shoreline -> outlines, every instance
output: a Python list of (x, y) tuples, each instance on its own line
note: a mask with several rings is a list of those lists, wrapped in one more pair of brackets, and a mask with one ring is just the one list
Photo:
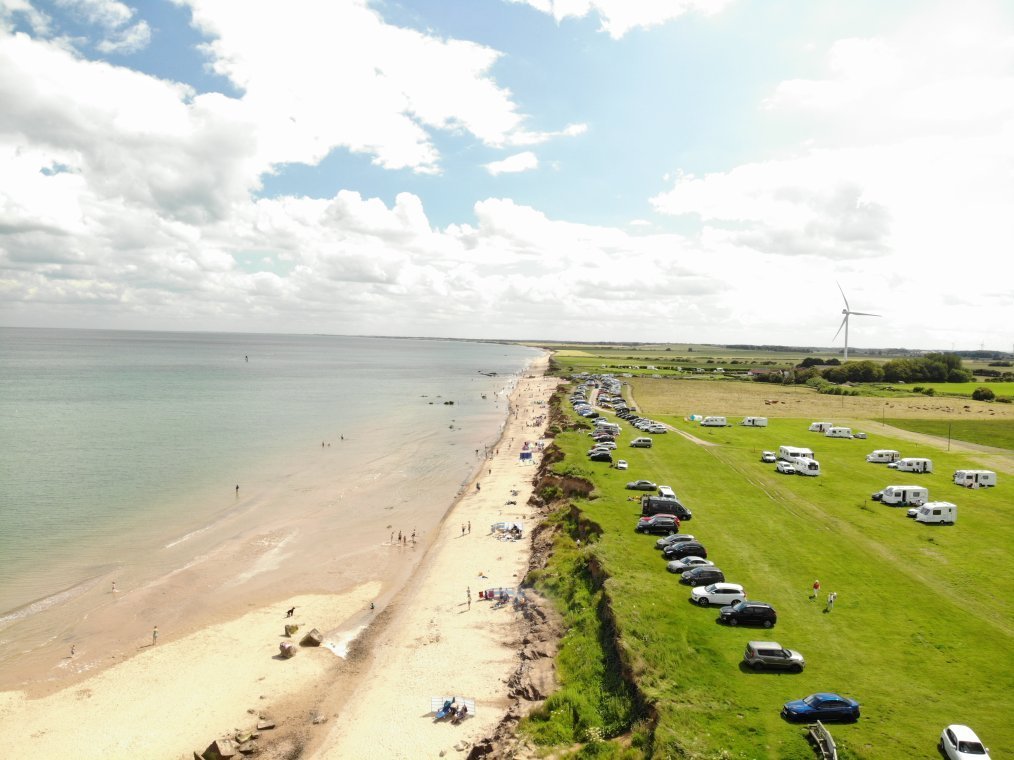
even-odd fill
[[(276, 659), (283, 623), (280, 608), (295, 596), (232, 610), (225, 620), (174, 634), (171, 641), (144, 646), (72, 676), (55, 687), (35, 689), (41, 696), (19, 691), (0, 692), (0, 742), (13, 749), (11, 757), (62, 752), (77, 757), (107, 757), (130, 753), (140, 756), (190, 757), (230, 727), (257, 723), (253, 719), (262, 713), (287, 717), (278, 726), (288, 726), (288, 716), (306, 717), (308, 709), (317, 718), (333, 720), (342, 703), (351, 683), (361, 683), (362, 668), (377, 658), (373, 646), (381, 646), (412, 598), (414, 605), (423, 594), (436, 591), (418, 587), (446, 550), (446, 534), (461, 516), (474, 491), (460, 489), (435, 526), (419, 537), (418, 559), (379, 582), (347, 577), (344, 590), (337, 593), (298, 588), (297, 619), (306, 623), (294, 639), (313, 626), (321, 630), (332, 649), (348, 648), (344, 660), (326, 649), (299, 648), (297, 656), (287, 662)], [(516, 408), (525, 407), (524, 390), (532, 378), (544, 383), (545, 356), (524, 367), (512, 390), (500, 441), (518, 438)], [(529, 482), (536, 468), (518, 464), (509, 444), (507, 450), (482, 463), (471, 483), (497, 479), (487, 471), (523, 467)], [(273, 742), (305, 744), (305, 725), (277, 731)], [(472, 518), (474, 536), (491, 511), (489, 499)], [(171, 735), (149, 730), (153, 724), (174, 726)], [(521, 427), (522, 435), (535, 440), (536, 432)], [(524, 483), (516, 471), (505, 477)], [(516, 510), (528, 513), (521, 498)], [(356, 696), (360, 707), (370, 698)], [(378, 601), (377, 610), (370, 612), (369, 603)], [(475, 719), (466, 722), (469, 729), (479, 724)], [(518, 580), (509, 572), (504, 581)], [(269, 556), (278, 545), (265, 549)], [(527, 546), (527, 540), (512, 543)]]

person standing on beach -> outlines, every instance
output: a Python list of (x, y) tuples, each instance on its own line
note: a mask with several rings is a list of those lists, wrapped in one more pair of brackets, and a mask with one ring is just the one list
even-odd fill
[(156, 624), (153, 629), (152, 636), (152, 646), (155, 646), (157, 644), (158, 634), (158, 628)]
[(470, 521), (468, 521), (467, 526), (467, 531), (470, 535), (471, 529), (471, 525)]
[(239, 485), (237, 484), (235, 487), (235, 491), (237, 497), (238, 495), (239, 489)]
[(117, 585), (115, 580), (112, 581), (111, 593), (115, 594), (116, 592), (117, 594)]

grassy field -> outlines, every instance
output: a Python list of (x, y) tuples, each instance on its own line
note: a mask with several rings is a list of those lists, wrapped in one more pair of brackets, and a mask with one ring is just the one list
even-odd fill
[[(585, 471), (596, 485), (598, 498), (579, 502), (579, 510), (603, 529), (598, 541), (579, 550), (609, 575), (606, 585), (621, 650), (633, 667), (639, 688), (658, 711), (658, 726), (640, 757), (801, 759), (813, 757), (800, 728), (782, 722), (778, 713), (783, 702), (820, 690), (838, 691), (863, 703), (863, 716), (858, 724), (832, 727), (843, 757), (886, 760), (936, 756), (934, 746), (943, 725), (968, 722), (993, 749), (1014, 746), (1014, 727), (1009, 720), (1014, 674), (1009, 655), (1014, 639), (1014, 568), (1008, 559), (1014, 533), (1014, 501), (1002, 481), (997, 489), (970, 491), (950, 483), (953, 469), (976, 467), (972, 457), (887, 437), (872, 430), (867, 441), (830, 439), (805, 431), (809, 420), (860, 415), (847, 407), (838, 415), (800, 400), (794, 415), (778, 414), (740, 393), (743, 386), (715, 382), (706, 396), (686, 397), (684, 384), (636, 379), (633, 394), (644, 410), (714, 445), (699, 445), (677, 434), (654, 436), (657, 445), (648, 450), (628, 448), (632, 432), (626, 425), (619, 448), (632, 467), (625, 473), (585, 460), (588, 436), (567, 432), (556, 439), (568, 455), (563, 465)], [(667, 573), (651, 538), (633, 533), (638, 511), (623, 483), (642, 477), (671, 485), (695, 515), (683, 528), (701, 539), (730, 581), (744, 584), (751, 598), (771, 602), (779, 612), (779, 624), (772, 630), (726, 628), (715, 623), (717, 610), (703, 610), (688, 603), (689, 590)], [(909, 481), (930, 487), (930, 496), (959, 504), (959, 522), (953, 527), (925, 526), (905, 518), (904, 511), (870, 501), (870, 494), (889, 484)], [(806, 655), (807, 669), (798, 675), (747, 672), (739, 665), (745, 642), (773, 639)], [(761, 449), (776, 450), (782, 443), (814, 447), (825, 474), (818, 478), (779, 475), (758, 460)], [(935, 474), (902, 476), (863, 459), (874, 448), (899, 448), (908, 456), (931, 456)], [(682, 419), (690, 413), (761, 414), (772, 419), (769, 428), (702, 429)], [(833, 613), (807, 596), (814, 577), (839, 597)], [(600, 747), (587, 757), (619, 757)]]
[(977, 381), (968, 383), (913, 383), (912, 386), (920, 386), (924, 388), (933, 388), (936, 394), (944, 394), (971, 398), (972, 393), (978, 388), (983, 387), (992, 390), (997, 397), (1014, 398), (1014, 382), (991, 382)]
[(974, 420), (890, 419), (885, 422), (895, 427), (941, 438), (962, 441), (1014, 451), (1014, 420), (1004, 419)]

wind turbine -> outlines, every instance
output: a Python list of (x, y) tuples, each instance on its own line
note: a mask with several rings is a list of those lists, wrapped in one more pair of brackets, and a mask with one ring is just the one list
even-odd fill
[(851, 310), (844, 292), (839, 283), (836, 282), (841, 292), (846, 307), (841, 311), (844, 316), (841, 324), (833, 339), (836, 339), (844, 327), (845, 333), (844, 352), (843, 359), (844, 363), (848, 361), (848, 332), (849, 318), (851, 315), (870, 316), (880, 317), (882, 315), (860, 312)]

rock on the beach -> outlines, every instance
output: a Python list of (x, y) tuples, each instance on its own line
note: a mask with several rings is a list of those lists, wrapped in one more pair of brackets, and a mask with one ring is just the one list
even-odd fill
[(225, 739), (220, 739), (212, 742), (204, 752), (199, 756), (204, 760), (223, 760), (236, 756), (236, 748), (232, 741)]
[(243, 754), (252, 754), (256, 753), (259, 749), (257, 744), (253, 741), (247, 741), (242, 744), (238, 747), (238, 751)]
[(262, 720), (257, 725), (257, 729), (258, 731), (274, 729), (276, 725), (274, 721), (268, 720)]
[(285, 658), (290, 658), (295, 655), (296, 651), (296, 646), (291, 642), (285, 641), (287, 642), (281, 642), (279, 646), (281, 656)]
[(301, 646), (305, 646), (316, 647), (320, 646), (323, 640), (323, 635), (315, 628), (309, 631), (303, 638), (300, 643)]
[(290, 637), (299, 630), (299, 626), (296, 624), (286, 624), (284, 629), (285, 631), (285, 635)]

